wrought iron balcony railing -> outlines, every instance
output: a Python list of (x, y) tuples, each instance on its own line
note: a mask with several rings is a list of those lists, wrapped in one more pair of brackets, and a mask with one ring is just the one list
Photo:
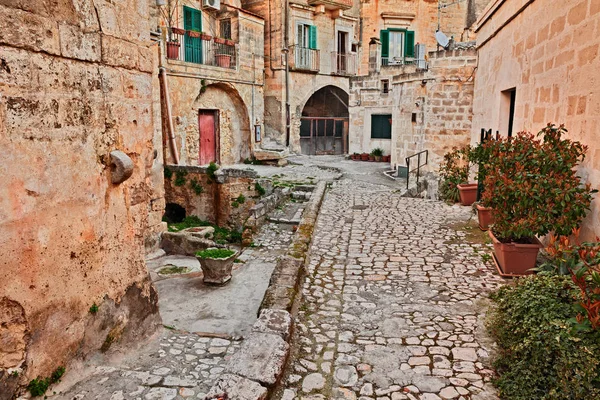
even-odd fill
[(338, 75), (356, 75), (357, 71), (357, 55), (354, 53), (345, 53), (331, 52), (331, 59), (332, 73)]
[(215, 38), (198, 32), (188, 31), (176, 28), (172, 28), (167, 34), (166, 43), (166, 54), (168, 59), (183, 61), (198, 64), (215, 66), (230, 69), (236, 69), (237, 65), (237, 51), (235, 43), (229, 40)]
[(318, 72), (320, 69), (320, 54), (319, 50), (293, 45), (289, 47), (289, 64), (291, 69), (299, 71), (303, 71)]

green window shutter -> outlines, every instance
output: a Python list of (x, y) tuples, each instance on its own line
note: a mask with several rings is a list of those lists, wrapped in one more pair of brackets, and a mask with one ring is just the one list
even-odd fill
[(406, 31), (405, 34), (405, 57), (414, 57), (415, 38), (415, 34), (414, 31)]
[(384, 57), (388, 57), (389, 55), (389, 31), (387, 30), (381, 30), (380, 33), (381, 46), (382, 52), (381, 56)]
[(309, 48), (312, 49), (317, 49), (317, 27), (313, 25), (312, 24), (309, 28)]
[(391, 139), (391, 127), (390, 120), (393, 116), (390, 114), (385, 114), (383, 115), (371, 115), (371, 138), (376, 139)]
[(191, 29), (192, 25), (192, 9), (187, 7), (183, 7), (184, 23), (184, 29), (189, 30)]

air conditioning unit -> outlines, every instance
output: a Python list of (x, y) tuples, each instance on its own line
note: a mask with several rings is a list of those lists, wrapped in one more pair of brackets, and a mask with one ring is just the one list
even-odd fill
[(216, 10), (220, 10), (220, 0), (202, 0), (202, 5), (204, 9), (208, 9), (207, 8)]

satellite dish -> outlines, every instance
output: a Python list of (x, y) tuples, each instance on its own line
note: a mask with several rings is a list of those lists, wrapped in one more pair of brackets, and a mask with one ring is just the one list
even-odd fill
[(438, 30), (437, 32), (436, 30), (435, 37), (437, 42), (441, 47), (446, 48), (448, 47), (449, 43), (449, 39), (442, 31)]

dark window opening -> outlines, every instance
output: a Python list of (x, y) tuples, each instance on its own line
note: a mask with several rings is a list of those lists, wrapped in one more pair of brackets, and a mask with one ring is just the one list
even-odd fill
[(512, 88), (501, 92), (501, 110), (500, 131), (507, 134), (507, 137), (512, 137), (514, 125), (514, 119), (516, 100), (516, 89)]
[(356, 53), (357, 51), (357, 44), (353, 43), (352, 45), (351, 43), (351, 52)]
[(165, 213), (163, 216), (162, 221), (169, 223), (180, 223), (185, 219), (186, 215), (186, 211), (183, 207), (178, 204), (174, 203), (167, 203), (165, 207)]
[(231, 20), (229, 19), (222, 19), (224, 20), (220, 20), (220, 34), (222, 38), (227, 39), (232, 39), (231, 24)]
[(414, 123), (417, 123), (417, 113), (412, 113), (411, 121)]
[(371, 139), (391, 139), (391, 130), (392, 114), (384, 114), (382, 115), (371, 115)]
[(382, 93), (386, 94), (389, 93), (389, 80), (386, 79), (381, 81), (382, 83)]

